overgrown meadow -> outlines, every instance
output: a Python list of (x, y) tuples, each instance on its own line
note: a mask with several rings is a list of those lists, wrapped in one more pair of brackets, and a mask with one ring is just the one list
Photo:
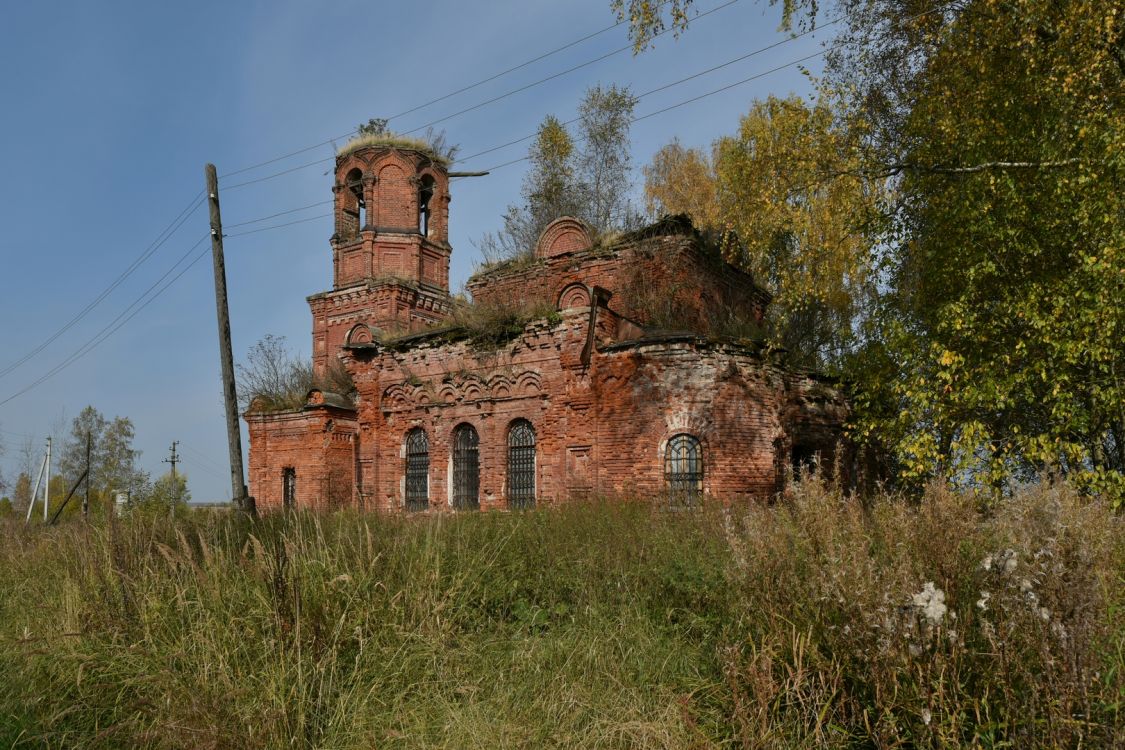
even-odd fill
[(668, 513), (645, 501), (583, 503), (528, 512), (413, 516), (355, 515), (274, 515), (254, 523), (236, 515), (198, 513), (171, 523), (162, 513), (88, 525), (76, 520), (55, 528), (3, 526), (0, 564), (0, 747), (32, 748), (921, 747), (1105, 747), (1125, 745), (1125, 526), (1108, 505), (1059, 486), (1036, 486), (999, 501), (933, 488), (915, 502), (884, 496), (864, 505), (816, 482), (805, 482), (772, 505)]

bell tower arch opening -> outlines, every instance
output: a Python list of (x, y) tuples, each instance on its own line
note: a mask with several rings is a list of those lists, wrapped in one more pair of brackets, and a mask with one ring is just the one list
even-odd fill
[(418, 331), (444, 322), (450, 312), (449, 271), (451, 248), (448, 242), (449, 162), (426, 143), (390, 133), (364, 133), (345, 145), (337, 154), (333, 191), (335, 195), (335, 232), (331, 239), (333, 267), (333, 289), (308, 298), (314, 319), (314, 367), (322, 373), (347, 343), (348, 333), (359, 324), (388, 335)]
[(433, 199), (435, 191), (435, 180), (433, 176), (427, 174), (422, 176), (420, 181), (418, 201), (419, 211), (419, 220), (418, 225), (419, 233), (424, 237), (429, 237), (431, 218), (431, 202)]
[(350, 170), (345, 177), (344, 184), (345, 191), (343, 212), (346, 216), (350, 231), (347, 236), (354, 237), (368, 225), (366, 198), (364, 191), (364, 182), (362, 170), (357, 167)]

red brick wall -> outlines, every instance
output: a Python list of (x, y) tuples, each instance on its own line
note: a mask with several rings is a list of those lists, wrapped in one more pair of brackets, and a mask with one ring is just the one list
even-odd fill
[[(682, 431), (698, 437), (704, 446), (704, 492), (723, 498), (766, 497), (778, 489), (792, 433), (799, 430), (804, 411), (798, 397), (809, 384), (746, 348), (712, 344), (688, 337), (665, 341), (621, 343), (595, 353), (588, 368), (579, 361), (589, 319), (585, 310), (568, 313), (558, 325), (536, 324), (514, 343), (498, 351), (480, 353), (469, 342), (422, 342), (405, 351), (354, 350), (347, 361), (360, 393), (359, 420), (366, 436), (360, 447), (362, 483), (374, 507), (401, 509), (404, 501), (404, 438), (413, 427), (425, 428), (430, 444), (430, 500), (432, 508), (450, 508), (451, 436), (462, 421), (474, 426), (480, 437), (480, 502), (482, 508), (505, 508), (507, 432), (514, 419), (529, 419), (537, 433), (536, 485), (542, 502), (591, 493), (653, 495), (665, 489), (663, 450), (668, 439)], [(822, 411), (838, 428), (844, 408), (836, 393)]]
[(249, 489), (259, 508), (266, 511), (282, 507), (282, 476), (285, 468), (294, 468), (296, 476), (296, 507), (301, 508), (328, 509), (355, 506), (360, 498), (356, 494), (356, 455), (358, 432), (354, 416), (347, 410), (325, 407), (316, 409), (270, 413), (249, 413), (245, 415), (250, 435), (249, 470)]
[[(396, 348), (372, 344), (345, 348), (347, 333), (360, 324), (392, 331), (417, 330), (445, 320), (448, 314), (448, 178), (419, 152), (367, 148), (337, 160), (337, 234), (333, 239), (335, 289), (311, 297), (314, 363), (318, 373), (341, 354), (360, 394), (356, 411), (326, 404), (294, 412), (245, 415), (250, 429), (250, 489), (265, 510), (281, 505), (283, 470), (295, 469), (298, 507), (328, 508), (346, 504), (395, 510), (404, 507), (404, 438), (412, 428), (424, 428), (430, 445), (429, 497), (432, 509), (451, 507), (452, 435), (459, 424), (470, 423), (479, 434), (481, 508), (506, 508), (507, 432), (516, 418), (531, 421), (537, 436), (535, 475), (538, 498), (544, 503), (592, 493), (652, 496), (665, 491), (664, 450), (669, 438), (684, 432), (701, 440), (704, 456), (703, 492), (722, 498), (766, 497), (780, 488), (794, 446), (831, 453), (839, 437), (847, 407), (836, 390), (778, 365), (753, 347), (722, 344), (696, 335), (656, 336), (627, 321), (660, 321), (661, 327), (710, 334), (729, 311), (760, 320), (769, 298), (749, 277), (716, 258), (693, 233), (640, 237), (606, 248), (590, 248), (583, 226), (572, 220), (557, 221), (544, 235), (539, 257), (528, 265), (500, 267), (473, 277), (468, 286), (476, 301), (497, 304), (544, 301), (564, 306), (559, 322), (533, 322), (510, 344), (486, 351), (440, 331)], [(417, 232), (418, 178), (428, 174), (436, 179), (430, 232), (425, 238)], [(358, 227), (356, 201), (342, 181), (358, 168), (370, 213)], [(603, 296), (591, 301), (593, 286), (612, 292), (607, 308)]]
[(662, 305), (683, 318), (682, 328), (707, 332), (713, 321), (732, 311), (740, 311), (761, 321), (768, 297), (749, 276), (713, 256), (693, 236), (667, 235), (638, 241), (609, 249), (590, 249), (540, 258), (520, 266), (510, 265), (479, 273), (470, 280), (467, 286), (475, 301), (493, 304), (545, 302), (556, 304), (565, 287), (576, 282), (604, 287), (615, 294), (609, 306), (625, 316), (643, 323), (652, 321), (651, 307)]

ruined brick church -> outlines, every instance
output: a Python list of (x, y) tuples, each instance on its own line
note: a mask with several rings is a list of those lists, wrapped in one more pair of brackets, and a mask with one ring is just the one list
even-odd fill
[(250, 434), (249, 487), (261, 508), (296, 507), (400, 510), (521, 508), (590, 495), (645, 497), (690, 504), (706, 495), (727, 500), (769, 497), (783, 488), (791, 468), (818, 456), (824, 466), (833, 464), (847, 406), (839, 391), (816, 377), (784, 366), (783, 353), (723, 325), (731, 320), (760, 324), (771, 296), (748, 275), (723, 261), (715, 248), (681, 216), (620, 237), (597, 237), (579, 220), (562, 217), (545, 228), (530, 258), (482, 269), (467, 284), (475, 307), (495, 311), (495, 330), (482, 335), (465, 324), (449, 291), (449, 173), (446, 163), (428, 151), (388, 140), (345, 148), (336, 158), (332, 289), (310, 296), (314, 372), (320, 377), (342, 366), (354, 381), (354, 393), (312, 389), (298, 410), (268, 411), (255, 401), (245, 415)]

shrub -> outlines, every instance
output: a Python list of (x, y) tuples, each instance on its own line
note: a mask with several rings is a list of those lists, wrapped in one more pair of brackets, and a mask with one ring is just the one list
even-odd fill
[(471, 513), (416, 516), (278, 514), (252, 523), (240, 515), (194, 514), (170, 523), (164, 515), (46, 528), (5, 525), (0, 548), (0, 746), (187, 748), (510, 746), (561, 747), (1110, 747), (1125, 742), (1120, 706), (1125, 684), (1125, 542), (1120, 515), (1059, 485), (1029, 488), (998, 507), (935, 486), (914, 504), (883, 496), (865, 506), (811, 479), (770, 505), (668, 513), (645, 501), (581, 502), (524, 513)]

